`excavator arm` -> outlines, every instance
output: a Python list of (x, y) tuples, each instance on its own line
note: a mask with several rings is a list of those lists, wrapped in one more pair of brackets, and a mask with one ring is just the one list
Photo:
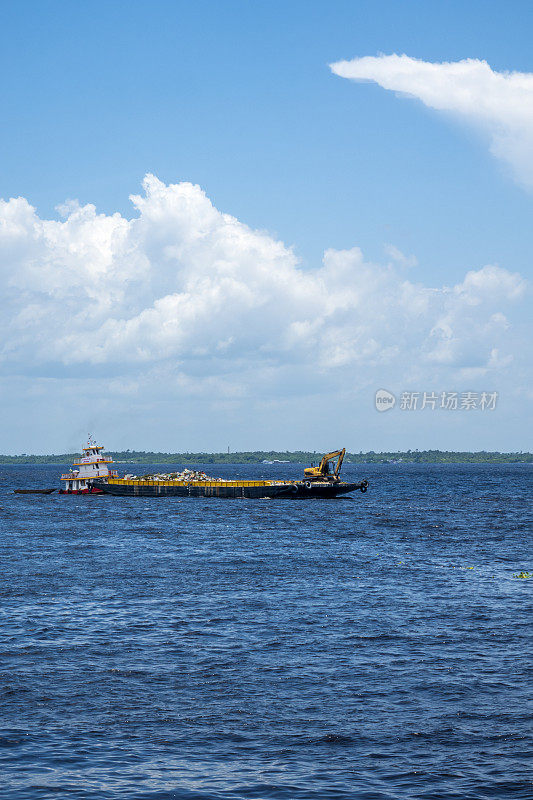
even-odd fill
[(341, 468), (343, 460), (345, 455), (346, 449), (344, 448), (339, 452), (338, 453), (338, 458), (334, 473), (335, 477), (338, 478)]

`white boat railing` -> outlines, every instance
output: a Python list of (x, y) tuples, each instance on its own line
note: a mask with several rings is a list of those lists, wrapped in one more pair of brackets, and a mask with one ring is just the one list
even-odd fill
[(104, 475), (88, 475), (80, 476), (78, 472), (72, 472), (66, 473), (61, 475), (61, 480), (84, 480), (96, 478), (102, 478), (109, 477), (118, 478), (118, 471), (112, 470), (108, 470), (108, 473)]

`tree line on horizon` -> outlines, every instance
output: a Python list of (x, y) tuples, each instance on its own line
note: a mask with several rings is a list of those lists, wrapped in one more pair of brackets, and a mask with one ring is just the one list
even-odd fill
[[(323, 454), (315, 451), (255, 451), (228, 453), (171, 453), (125, 450), (127, 451), (107, 451), (107, 455), (118, 463), (147, 464), (180, 464), (187, 465), (260, 463), (264, 461), (287, 461), (291, 463), (308, 464), (319, 461)], [(347, 452), (344, 460), (350, 463), (528, 463), (533, 462), (533, 454), (528, 452), (519, 452), (507, 453), (488, 451), (476, 451), (407, 450), (403, 451), (378, 452), (372, 451), (355, 453)], [(12, 456), (0, 454), (0, 464), (6, 465), (13, 464), (70, 464), (81, 456), (78, 452), (69, 454), (35, 455), (24, 454)]]

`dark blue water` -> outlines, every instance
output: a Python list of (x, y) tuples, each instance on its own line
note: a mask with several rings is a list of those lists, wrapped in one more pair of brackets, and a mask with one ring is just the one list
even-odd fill
[[(93, 496), (23, 496), (11, 494), (14, 486), (54, 486), (60, 467), (0, 467), (0, 782), (2, 798), (135, 798), (209, 800), (292, 798), (299, 800), (414, 798), (422, 800), (529, 798), (530, 732), (527, 700), (531, 650), (531, 593), (533, 582), (512, 577), (520, 570), (531, 570), (531, 467), (527, 466), (346, 466), (344, 477), (370, 478), (370, 490), (351, 499), (294, 501), (131, 499)], [(212, 467), (211, 473), (241, 475), (299, 475), (298, 466)]]

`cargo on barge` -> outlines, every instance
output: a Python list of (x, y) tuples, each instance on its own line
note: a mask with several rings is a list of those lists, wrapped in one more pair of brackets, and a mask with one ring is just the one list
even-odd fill
[(135, 497), (203, 497), (228, 498), (331, 498), (357, 490), (365, 493), (369, 484), (367, 480), (351, 483), (340, 480), (339, 475), (345, 449), (324, 455), (319, 467), (309, 467), (304, 470), (304, 478), (297, 480), (239, 480), (207, 479), (203, 480), (171, 479), (155, 476), (115, 478), (110, 476), (105, 482), (96, 480), (93, 486), (104, 493), (118, 496)]

